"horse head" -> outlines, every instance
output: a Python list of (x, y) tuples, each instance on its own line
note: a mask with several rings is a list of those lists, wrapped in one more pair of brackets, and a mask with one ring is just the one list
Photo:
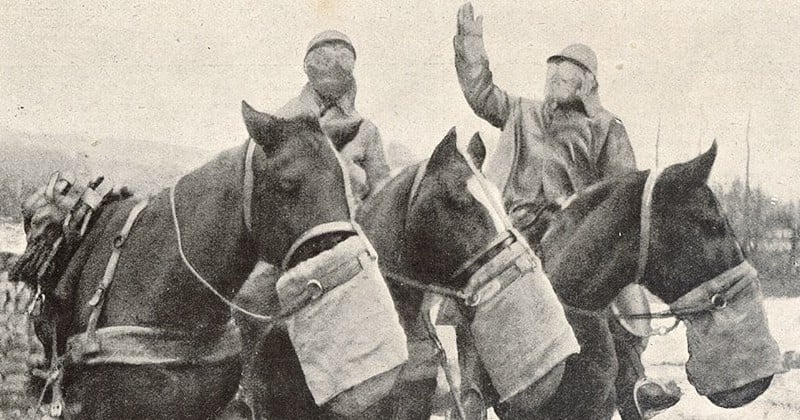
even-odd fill
[[(341, 164), (330, 141), (323, 132), (316, 117), (301, 115), (287, 120), (254, 110), (243, 101), (242, 109), (244, 120), (251, 138), (258, 146), (252, 156), (253, 180), (251, 210), (253, 238), (257, 238), (260, 257), (271, 264), (291, 266), (353, 233), (350, 229), (336, 229), (335, 221), (350, 223), (352, 202)], [(311, 228), (326, 225), (334, 228), (314, 233)]]
[[(253, 345), (264, 339), (270, 349), (245, 360), (257, 366), (266, 365), (273, 377), (263, 381), (253, 376), (246, 377), (256, 397), (270, 402), (264, 405), (278, 411), (284, 403), (293, 411), (288, 417), (313, 417), (310, 412), (333, 412), (346, 417), (361, 412), (389, 391), (407, 358), (406, 337), (401, 326), (388, 289), (378, 268), (377, 254), (353, 217), (354, 203), (346, 171), (332, 143), (330, 127), (322, 128), (316, 116), (300, 116), (287, 120), (256, 112), (244, 103), (243, 112), (250, 136), (259, 147), (252, 160), (253, 186), (250, 208), (252, 231), (262, 259), (285, 270), (280, 275), (268, 274), (253, 279), (238, 298), (239, 302), (267, 302), (268, 310), (280, 309), (277, 316), (282, 322), (261, 332), (264, 327), (243, 316), (237, 316), (237, 323), (243, 326), (244, 337)], [(337, 132), (335, 140), (347, 142), (359, 130), (357, 124)], [(299, 383), (287, 383), (297, 373), (305, 378)], [(354, 338), (365, 331), (369, 337)]]
[(418, 186), (408, 209), (405, 230), (406, 261), (416, 272), (425, 273), (424, 277), (441, 281), (442, 285), (461, 289), (467, 284), (452, 284), (457, 279), (453, 275), (467, 262), (510, 225), (503, 211), (498, 192), (479, 171), (486, 153), (481, 136), (476, 133), (471, 139), (465, 152), (458, 149), (455, 129), (451, 129), (434, 151), (426, 166), (418, 172)]
[[(548, 275), (562, 300), (571, 306), (595, 310), (605, 308), (624, 286), (637, 280), (670, 306), (669, 313), (686, 323), (690, 357), (686, 366), (688, 377), (699, 393), (708, 397), (714, 404), (724, 407), (740, 407), (765, 392), (774, 374), (783, 370), (779, 350), (767, 327), (756, 272), (747, 262), (724, 213), (710, 188), (706, 184), (716, 156), (716, 142), (707, 152), (690, 161), (668, 167), (661, 174), (644, 171), (633, 173), (598, 183), (568, 199), (550, 221), (534, 221), (524, 229), (529, 234), (545, 231), (541, 238), (542, 255)], [(651, 314), (637, 314), (647, 318)]]
[(686, 323), (690, 357), (686, 367), (688, 377), (700, 393), (719, 406), (728, 408), (739, 407), (752, 401), (766, 390), (775, 374), (781, 371), (781, 358), (777, 345), (769, 332), (763, 307), (757, 273), (747, 262), (723, 209), (706, 183), (716, 156), (717, 147), (715, 142), (707, 152), (688, 162), (667, 167), (655, 183), (652, 194), (652, 223), (649, 248), (650, 261), (643, 273), (643, 284), (670, 305), (672, 311)]

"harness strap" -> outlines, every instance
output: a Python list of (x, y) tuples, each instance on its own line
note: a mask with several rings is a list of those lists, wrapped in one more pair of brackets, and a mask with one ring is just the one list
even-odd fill
[(352, 232), (358, 234), (358, 233), (352, 221), (335, 221), (314, 226), (305, 232), (291, 245), (282, 262), (281, 267), (285, 271), (294, 254), (302, 245), (310, 240), (323, 234), (335, 232)]
[[(441, 300), (437, 298), (438, 302), (429, 302), (428, 310), (423, 310), (422, 317), (429, 339), (435, 344), (437, 360), (444, 373), (448, 386), (449, 393), (456, 409), (456, 412), (461, 420), (468, 420), (465, 409), (460, 397), (457, 392), (458, 386), (455, 378), (455, 374), (448, 363), (446, 351), (437, 333), (435, 325), (435, 320), (441, 308)], [(423, 307), (428, 306), (423, 302)]]
[(114, 278), (115, 271), (119, 261), (122, 249), (129, 236), (130, 232), (142, 211), (147, 207), (150, 201), (146, 198), (137, 203), (131, 210), (120, 232), (113, 240), (113, 249), (104, 273), (103, 277), (94, 294), (87, 305), (92, 308), (88, 322), (86, 331), (88, 344), (87, 351), (91, 352), (100, 350), (100, 344), (96, 337), (97, 324), (103, 309), (105, 300), (105, 293), (110, 286)]
[(675, 318), (675, 322), (670, 327), (661, 327), (649, 335), (664, 335), (675, 329), (681, 320), (691, 316), (724, 309), (729, 301), (733, 300), (738, 293), (752, 285), (757, 276), (757, 272), (747, 260), (738, 265), (723, 272), (693, 289), (671, 304), (668, 310), (654, 313), (622, 314), (612, 305), (612, 311), (616, 317), (627, 319), (654, 319)]
[(407, 205), (406, 216), (410, 213), (411, 208), (416, 198), (416, 195), (420, 186), (421, 182), (425, 175), (427, 170), (428, 160), (423, 160), (420, 164), (415, 174), (412, 184)]
[(51, 402), (49, 405), (49, 416), (53, 418), (60, 418), (62, 414), (64, 403), (63, 393), (61, 389), (61, 384), (63, 377), (63, 356), (58, 356), (57, 319), (57, 313), (51, 316), (47, 316), (44, 322), (49, 323), (48, 328), (52, 331), (50, 343), (51, 349), (51, 356), (50, 365), (47, 371), (43, 371), (36, 369), (32, 370), (32, 375), (45, 379), (45, 383), (42, 389), (31, 419), (35, 420), (43, 403), (45, 395), (48, 389), (52, 388)]
[(244, 165), (243, 190), (243, 218), (246, 229), (250, 232), (252, 232), (252, 216), (251, 212), (252, 196), (252, 192), (254, 181), (254, 177), (252, 164), (256, 143), (250, 139), (248, 139), (247, 152), (246, 150)]
[[(458, 290), (419, 281), (400, 273), (400, 270), (382, 267), (381, 271), (387, 281), (405, 287), (410, 287), (425, 292), (456, 299), (468, 306), (475, 306), (490, 298), (519, 278), (522, 273), (536, 268), (536, 263), (520, 263), (517, 258), (528, 249), (523, 242), (515, 242), (505, 245), (507, 238), (499, 243), (505, 244), (494, 257), (498, 256), (503, 251), (516, 247), (503, 265), (495, 268), (492, 274), (488, 275), (482, 282), (475, 284), (468, 284), (464, 289)], [(473, 290), (468, 294), (467, 290)], [(480, 266), (479, 270), (485, 268)]]
[(643, 280), (648, 260), (648, 255), (650, 242), (651, 220), (653, 193), (655, 185), (660, 173), (656, 168), (650, 171), (645, 183), (642, 194), (640, 218), (640, 238), (639, 255), (637, 269), (634, 279), (634, 283), (640, 284)]
[(462, 291), (451, 289), (447, 287), (439, 286), (418, 281), (400, 273), (396, 270), (381, 268), (381, 271), (384, 276), (384, 278), (390, 282), (403, 286), (410, 287), (422, 291), (457, 299), (465, 302), (471, 297)]
[(696, 287), (670, 304), (670, 311), (677, 316), (684, 317), (700, 313), (723, 309), (729, 301), (733, 301), (740, 292), (752, 286), (757, 278), (757, 270), (745, 259), (743, 262)]
[(517, 237), (510, 231), (505, 231), (496, 236), (482, 251), (466, 262), (450, 276), (457, 283), (462, 283), (466, 284), (469, 278), (479, 270), (483, 265), (487, 263), (516, 241)]
[[(236, 357), (241, 353), (240, 333), (238, 328), (230, 322), (221, 327), (213, 326), (202, 331), (200, 335), (178, 330), (128, 325), (104, 327), (98, 329), (97, 334), (102, 340), (103, 345), (99, 352), (84, 355), (79, 361), (81, 365), (118, 364), (133, 365), (179, 365), (209, 363), (214, 363)], [(66, 347), (80, 351), (85, 345), (86, 333), (69, 337)]]

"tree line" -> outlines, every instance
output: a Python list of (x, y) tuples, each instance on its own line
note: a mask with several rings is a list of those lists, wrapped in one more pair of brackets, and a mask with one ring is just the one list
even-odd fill
[(746, 255), (759, 271), (763, 290), (766, 294), (774, 296), (800, 296), (800, 226), (800, 200), (788, 202), (779, 200), (766, 193), (761, 187), (749, 188), (743, 180), (736, 178), (727, 187), (717, 183), (713, 188)]

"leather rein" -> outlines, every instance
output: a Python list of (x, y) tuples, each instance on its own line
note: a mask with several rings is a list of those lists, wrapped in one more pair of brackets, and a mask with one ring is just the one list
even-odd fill
[[(175, 204), (175, 191), (179, 178), (170, 189), (170, 200), (171, 212), (176, 235), (179, 254), (183, 263), (198, 281), (209, 290), (221, 301), (231, 309), (258, 320), (266, 322), (280, 322), (291, 316), (295, 311), (283, 311), (274, 315), (269, 315), (253, 312), (243, 308), (224, 296), (197, 271), (188, 259), (183, 249), (180, 227)], [(330, 232), (350, 232), (363, 236), (359, 227), (351, 221), (335, 221), (314, 226), (300, 236), (291, 246), (284, 257), (281, 266), (282, 270), (286, 270), (296, 251), (303, 245), (312, 239)], [(252, 139), (248, 139), (247, 149), (245, 154), (244, 163), (243, 188), (243, 222), (247, 231), (252, 235), (252, 192), (254, 185), (253, 160), (256, 144)], [(348, 203), (349, 213), (353, 215), (350, 188), (349, 182), (344, 182)], [(318, 284), (309, 284), (309, 287), (318, 286)], [(347, 176), (342, 166), (343, 176)]]

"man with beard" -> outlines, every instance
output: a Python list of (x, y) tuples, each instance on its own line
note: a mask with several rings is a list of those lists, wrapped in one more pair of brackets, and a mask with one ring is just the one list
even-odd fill
[[(516, 223), (529, 218), (548, 203), (557, 202), (595, 182), (637, 170), (633, 151), (624, 126), (620, 120), (601, 105), (598, 92), (596, 55), (587, 45), (573, 43), (560, 53), (549, 58), (543, 102), (510, 95), (494, 84), (482, 38), (482, 17), (474, 18), (472, 4), (466, 3), (459, 9), (457, 34), (454, 39), (455, 63), (459, 82), (468, 104), (477, 115), (502, 131), (496, 153), (487, 163), (485, 171), (488, 178), (503, 188), (504, 205)], [(624, 420), (641, 418), (634, 399), (635, 393), (642, 413), (675, 405), (677, 398), (672, 388), (666, 390), (654, 382), (646, 381), (641, 360), (646, 341), (626, 331), (613, 316), (601, 327), (611, 329), (619, 368), (616, 377), (617, 405)], [(642, 298), (641, 291), (634, 291), (632, 296)], [(638, 380), (645, 386), (634, 387)]]

